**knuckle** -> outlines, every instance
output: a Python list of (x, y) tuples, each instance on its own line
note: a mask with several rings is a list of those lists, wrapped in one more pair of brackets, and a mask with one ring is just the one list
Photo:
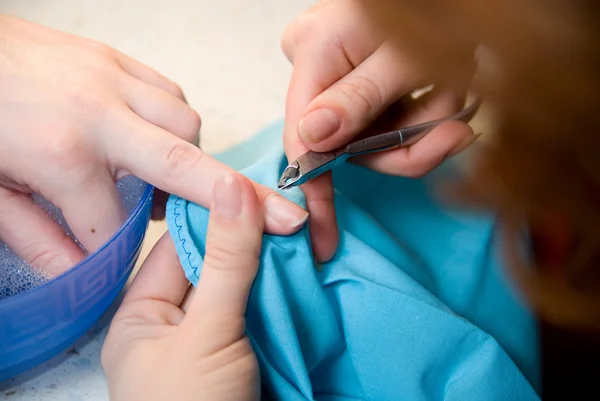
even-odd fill
[(338, 83), (338, 87), (351, 101), (358, 104), (367, 110), (376, 110), (381, 108), (384, 103), (384, 96), (382, 91), (374, 80), (365, 76), (356, 76), (350, 75)]
[(103, 55), (103, 56), (111, 58), (115, 58), (117, 55), (117, 51), (111, 47), (103, 43), (97, 41), (91, 40), (87, 40), (87, 45), (89, 49), (90, 49), (97, 54)]
[[(232, 334), (237, 333), (244, 330), (244, 321), (239, 318), (239, 315), (230, 313), (224, 313), (219, 316), (213, 317), (214, 321), (213, 324), (217, 323), (220, 328), (222, 328), (223, 332), (227, 332)], [(238, 353), (241, 349), (237, 346), (240, 342), (245, 340), (241, 339), (236, 343), (232, 344), (228, 351), (231, 353), (232, 360), (237, 360), (242, 356)]]
[(66, 111), (74, 114), (73, 118), (65, 121), (71, 121), (76, 122), (80, 118), (83, 122), (92, 123), (97, 123), (104, 120), (114, 113), (116, 107), (120, 107), (119, 99), (111, 83), (114, 83), (114, 66), (104, 61), (97, 62), (93, 59), (88, 62), (86, 61), (85, 71), (77, 76), (74, 76), (70, 85), (61, 92), (61, 96), (67, 109)]
[(213, 269), (218, 270), (224, 270), (224, 271), (237, 269), (238, 268), (237, 264), (240, 263), (240, 254), (239, 250), (229, 249), (222, 246), (211, 246), (207, 251), (205, 259), (205, 263)]
[(236, 360), (238, 360), (237, 366), (239, 367), (239, 377), (247, 378), (251, 378), (255, 375), (258, 370), (258, 363), (250, 345), (250, 344), (245, 345), (249, 350), (244, 353), (246, 354)]
[[(237, 376), (246, 380), (252, 380), (258, 371), (258, 364), (250, 342), (248, 338), (244, 337), (231, 344), (228, 348), (212, 355), (219, 358), (223, 366), (235, 366)], [(237, 333), (245, 331), (245, 322), (236, 314), (231, 315), (226, 315), (216, 318), (214, 324), (218, 324), (226, 336), (237, 337)]]
[(182, 174), (192, 169), (201, 162), (205, 154), (197, 147), (187, 142), (178, 140), (168, 144), (163, 154), (165, 155), (165, 169), (166, 179), (177, 178)]
[(55, 132), (45, 143), (45, 158), (48, 166), (55, 166), (62, 170), (72, 171), (78, 170), (90, 161), (89, 154), (87, 147), (78, 133), (68, 130)]
[(258, 262), (260, 251), (259, 240), (251, 235), (239, 231), (239, 227), (234, 231), (233, 226), (229, 229), (222, 227), (215, 230), (213, 225), (213, 230), (209, 231), (209, 237), (207, 241), (207, 249), (205, 259), (205, 263), (214, 269), (221, 270), (231, 270), (238, 269)]
[(65, 134), (61, 134), (54, 136), (53, 140), (47, 142), (46, 151), (46, 156), (50, 162), (60, 166), (77, 166), (83, 158), (85, 147), (82, 142), (82, 141), (77, 138), (77, 135)]
[(41, 268), (46, 268), (49, 266), (54, 266), (54, 268), (61, 269), (71, 267), (69, 266), (65, 266), (66, 262), (63, 255), (61, 253), (61, 247), (53, 245), (65, 243), (70, 240), (66, 233), (63, 233), (56, 244), (42, 241), (33, 242), (23, 249), (23, 254), (27, 256), (28, 262), (34, 266)]
[[(29, 261), (33, 266), (42, 267), (53, 263), (59, 256), (55, 250), (47, 248), (45, 248), (39, 244), (36, 244), (31, 252), (32, 252), (32, 256), (29, 259)], [(29, 253), (26, 250), (25, 253)]]
[(103, 121), (108, 115), (111, 108), (107, 106), (108, 102), (106, 97), (104, 97), (99, 93), (91, 93), (88, 91), (74, 88), (72, 90), (65, 92), (65, 95), (69, 104), (73, 107), (74, 111), (79, 114), (96, 121)]

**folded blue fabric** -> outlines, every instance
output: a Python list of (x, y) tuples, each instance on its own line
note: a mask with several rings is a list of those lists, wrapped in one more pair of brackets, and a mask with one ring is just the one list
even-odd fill
[[(503, 272), (501, 246), (494, 215), (468, 213), (443, 206), (432, 194), (437, 184), (457, 174), (451, 161), (425, 178), (417, 180), (380, 175), (349, 164), (341, 166), (334, 173), (338, 222), (341, 233), (339, 251), (331, 262), (316, 268), (311, 253), (308, 226), (295, 235), (284, 237), (264, 235), (260, 269), (247, 308), (247, 331), (258, 357), (263, 381), (278, 400), (347, 400), (538, 400), (535, 389), (539, 386), (538, 345), (535, 321), (514, 292)], [(171, 197), (167, 209), (168, 226), (187, 277), (195, 286), (201, 273), (209, 214), (206, 209), (177, 197)], [(244, 175), (274, 188), (287, 160), (279, 147), (242, 171)], [(248, 154), (256, 151), (251, 142), (229, 154), (229, 161)], [(305, 205), (301, 190), (293, 189), (282, 194), (301, 205)], [(279, 124), (264, 133), (259, 138), (275, 138), (281, 133)]]

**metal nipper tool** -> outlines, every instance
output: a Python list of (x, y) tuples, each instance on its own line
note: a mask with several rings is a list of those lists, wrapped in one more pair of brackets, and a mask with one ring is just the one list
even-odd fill
[(310, 151), (304, 154), (287, 166), (280, 179), (278, 185), (279, 190), (301, 185), (317, 177), (344, 162), (351, 157), (393, 149), (414, 144), (434, 128), (444, 122), (453, 120), (469, 122), (477, 112), (481, 103), (481, 99), (476, 99), (470, 106), (452, 115), (432, 121), (369, 137), (356, 141), (338, 149), (332, 151), (319, 153)]

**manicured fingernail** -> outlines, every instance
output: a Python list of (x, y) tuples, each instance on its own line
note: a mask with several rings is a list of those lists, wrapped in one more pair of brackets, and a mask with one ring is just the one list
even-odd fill
[(294, 229), (299, 227), (304, 224), (308, 217), (308, 213), (300, 207), (277, 194), (272, 194), (266, 198), (265, 203), (266, 219), (274, 221), (277, 224), (281, 226)]
[(341, 126), (341, 119), (332, 110), (324, 108), (311, 112), (300, 121), (298, 128), (300, 136), (306, 141), (312, 143), (317, 143), (326, 139), (338, 131)]
[(242, 191), (240, 181), (233, 176), (228, 174), (218, 178), (214, 185), (213, 192), (213, 210), (219, 215), (228, 219), (233, 219), (239, 216), (242, 210)]
[(453, 149), (453, 150), (448, 153), (448, 157), (452, 157), (462, 152), (472, 145), (482, 134), (480, 132), (479, 134), (471, 135), (463, 139), (460, 144)]

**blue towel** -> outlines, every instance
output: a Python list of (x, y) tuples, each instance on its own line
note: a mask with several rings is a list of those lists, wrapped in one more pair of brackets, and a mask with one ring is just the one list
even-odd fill
[[(247, 331), (258, 357), (263, 382), (278, 399), (289, 401), (300, 400), (344, 401), (349, 400), (480, 400), (493, 401), (536, 400), (540, 381), (536, 324), (532, 316), (516, 295), (503, 271), (502, 245), (494, 214), (468, 213), (442, 205), (432, 193), (436, 185), (458, 173), (453, 161), (447, 163), (425, 178), (416, 180), (381, 175), (350, 164), (342, 165), (334, 172), (336, 207), (341, 235), (339, 251), (332, 261), (317, 269), (311, 255), (308, 226), (291, 237), (264, 236), (260, 269), (247, 308)], [(167, 209), (168, 226), (187, 277), (195, 286), (201, 273), (209, 213), (206, 209), (177, 197), (171, 197)], [(246, 166), (242, 173), (258, 182), (274, 188), (286, 163), (279, 139), (281, 126), (276, 124), (257, 138), (218, 158), (238, 168)], [(294, 188), (282, 194), (304, 206), (302, 191)], [(271, 138), (276, 147), (257, 161), (255, 156)]]

